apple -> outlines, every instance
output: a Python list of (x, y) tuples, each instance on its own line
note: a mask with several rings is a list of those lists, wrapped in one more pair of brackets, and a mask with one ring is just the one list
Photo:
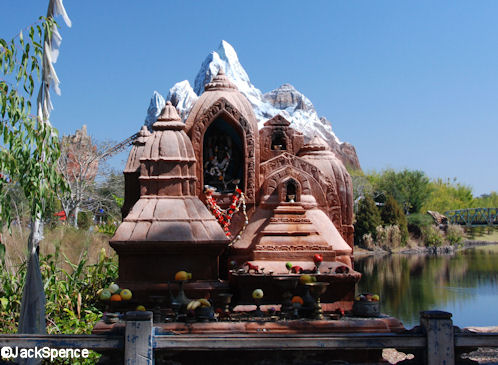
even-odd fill
[(315, 264), (323, 262), (323, 256), (320, 254), (316, 254), (313, 256), (313, 260)]
[(291, 270), (293, 266), (294, 265), (290, 262), (288, 262), (284, 265), (286, 266), (287, 270)]

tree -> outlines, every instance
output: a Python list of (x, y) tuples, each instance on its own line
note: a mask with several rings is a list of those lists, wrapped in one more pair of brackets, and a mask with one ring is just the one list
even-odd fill
[(405, 214), (395, 199), (390, 195), (389, 195), (386, 200), (385, 204), (381, 207), (380, 215), (384, 225), (397, 225), (400, 230), (402, 243), (406, 243), (408, 239), (408, 232), (406, 215)]
[(57, 194), (67, 218), (76, 228), (78, 225), (78, 215), (81, 208), (87, 208), (91, 201), (93, 201), (94, 181), (99, 169), (99, 160), (102, 154), (95, 144), (93, 144), (91, 138), (87, 135), (86, 126), (84, 125), (81, 130), (76, 131), (75, 135), (69, 136), (64, 136), (61, 140), (61, 155), (57, 163), (58, 170), (62, 175), (69, 186), (69, 191), (57, 190)]
[(355, 240), (357, 244), (363, 243), (363, 236), (370, 233), (375, 240), (376, 236), (376, 227), (382, 224), (379, 211), (374, 201), (371, 196), (368, 195), (361, 199), (358, 205), (358, 210), (355, 217), (355, 222), (354, 226), (355, 232)]
[[(0, 212), (1, 224), (9, 226), (12, 219), (10, 202), (4, 193), (8, 184), (19, 183), (30, 206), (31, 232), (28, 242), (28, 265), (20, 315), (19, 333), (43, 333), (45, 329), (44, 306), (45, 302), (37, 252), (39, 243), (43, 238), (43, 215), (48, 201), (54, 198), (55, 186), (65, 185), (56, 169), (56, 162), (60, 154), (57, 132), (48, 121), (51, 108), (50, 95), (50, 86), (58, 92), (58, 79), (53, 66), (58, 54), (58, 49), (61, 39), (54, 16), (61, 15), (69, 22), (61, 0), (50, 0), (46, 17), (41, 17), (38, 22), (27, 28), (27, 39), (22, 31), (9, 42), (0, 38), (0, 67), (2, 74), (0, 82), (0, 116), (2, 124), (0, 135), (2, 142), (0, 146)], [(36, 104), (37, 116), (31, 115), (32, 98), (35, 87), (35, 77), (41, 74), (41, 82)]]
[(436, 211), (442, 213), (449, 210), (462, 209), (472, 207), (474, 200), (471, 187), (458, 183), (455, 178), (452, 182), (450, 179), (445, 181), (441, 179), (437, 179), (431, 182), (431, 193), (428, 198), (423, 207), (422, 212), (426, 212), (428, 210)]
[(375, 191), (382, 192), (386, 195), (392, 195), (403, 208), (406, 214), (420, 212), (430, 193), (430, 181), (423, 171), (417, 170), (411, 170), (405, 169), (398, 172), (391, 169), (383, 170), (381, 174), (375, 173), (369, 175), (369, 179), (373, 185)]

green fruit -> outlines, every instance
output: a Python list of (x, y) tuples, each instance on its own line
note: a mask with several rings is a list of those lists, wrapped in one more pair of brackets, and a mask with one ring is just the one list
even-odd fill
[(136, 308), (137, 311), (146, 311), (145, 307), (142, 305), (138, 305)]
[(307, 274), (303, 274), (300, 278), (300, 283), (303, 284), (309, 283), (313, 282), (313, 277), (312, 279), (311, 275)]
[(101, 301), (106, 301), (110, 300), (110, 299), (112, 295), (111, 291), (108, 289), (103, 289), (101, 292), (99, 297)]
[(285, 265), (288, 270), (292, 270), (290, 269), (294, 266), (293, 265), (291, 262), (287, 262)]
[(259, 299), (263, 298), (264, 294), (262, 289), (255, 289), (252, 293), (252, 297), (255, 299)]

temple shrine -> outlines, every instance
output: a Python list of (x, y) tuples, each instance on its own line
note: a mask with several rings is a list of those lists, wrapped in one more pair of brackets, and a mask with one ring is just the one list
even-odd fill
[[(313, 272), (315, 265), (312, 258), (315, 253), (323, 256), (322, 273), (330, 273), (329, 282), (338, 267), (347, 267), (346, 272), (353, 274), (348, 300), (354, 293), (354, 282), (360, 275), (354, 275), (352, 266), (353, 238), (352, 182), (347, 170), (322, 139), (316, 137), (305, 143), (304, 136), (290, 127), (290, 123), (280, 115), (272, 117), (260, 131), (251, 105), (221, 69), (217, 76), (205, 86), (205, 90), (190, 112), (184, 125), (174, 107), (169, 101), (149, 133), (144, 125), (132, 149), (124, 172), (126, 185), (123, 221), (110, 243), (119, 255), (119, 278), (121, 286), (128, 287), (135, 293), (145, 293), (172, 280), (176, 271), (185, 270), (192, 272), (192, 285), (213, 290), (223, 290), (229, 279), (235, 285), (248, 279), (231, 269), (243, 267), (247, 263), (271, 275), (287, 274), (286, 262), (290, 262), (301, 271)], [(240, 206), (240, 197), (244, 200), (244, 212)], [(216, 209), (229, 213), (216, 215)]]
[[(324, 140), (318, 137), (307, 140), (281, 114), (268, 119), (260, 131), (251, 104), (220, 69), (191, 109), (184, 124), (173, 105), (168, 102), (150, 131), (144, 126), (134, 143), (125, 168), (125, 199), (122, 210), (123, 220), (110, 243), (119, 256), (119, 286), (133, 291), (133, 299), (116, 310), (133, 310), (138, 303), (152, 310), (155, 326), (172, 333), (223, 334), (244, 334), (265, 331), (303, 335), (317, 333), (391, 331), (403, 330), (402, 323), (391, 317), (354, 319), (354, 315), (346, 320), (340, 319), (352, 310), (356, 287), (361, 275), (353, 269), (353, 190), (349, 173)], [(106, 333), (120, 324), (98, 323), (94, 333)], [(336, 353), (327, 352), (328, 359), (341, 357)], [(188, 353), (177, 355), (187, 364)], [(191, 273), (186, 277), (178, 279), (178, 272)]]

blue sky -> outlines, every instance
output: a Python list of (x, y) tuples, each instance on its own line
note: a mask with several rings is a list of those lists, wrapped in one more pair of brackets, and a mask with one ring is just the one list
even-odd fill
[[(152, 91), (157, 90), (164, 95), (174, 83), (187, 79), (192, 83), (203, 60), (224, 39), (233, 45), (253, 84), (265, 92), (289, 82), (312, 101), (319, 114), (328, 117), (339, 138), (355, 145), (363, 170), (390, 168), (422, 169), (431, 177), (454, 178), (473, 187), (476, 195), (498, 190), (498, 46), (498, 2), (494, 1), (290, 1), (127, 1), (65, 0), (64, 4), (73, 24), (73, 28), (61, 27), (63, 42), (56, 69), (61, 80), (62, 95), (53, 97), (54, 110), (51, 119), (61, 134), (69, 134), (87, 123), (89, 133), (99, 140), (121, 140), (136, 132), (142, 124)], [(9, 39), (40, 15), (45, 14), (48, 1), (34, 0), (0, 0), (0, 37)], [(117, 169), (122, 169), (123, 158), (112, 160)]]

